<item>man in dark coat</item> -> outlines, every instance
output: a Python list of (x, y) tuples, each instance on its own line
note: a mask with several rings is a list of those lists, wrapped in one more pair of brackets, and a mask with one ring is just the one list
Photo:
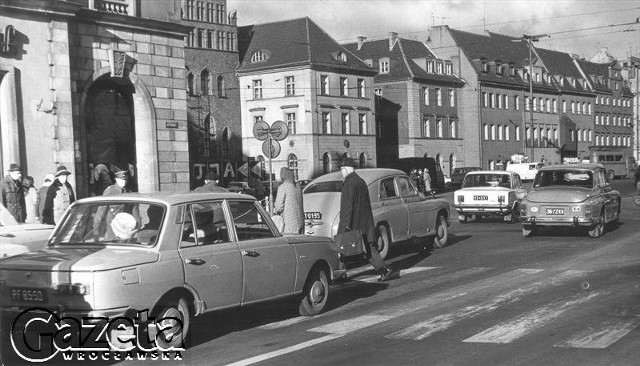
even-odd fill
[(114, 173), (115, 183), (107, 187), (101, 194), (105, 196), (112, 195), (116, 195), (125, 193), (129, 193), (130, 191), (126, 186), (128, 179), (128, 172), (123, 170)]
[(209, 172), (205, 177), (205, 185), (196, 188), (193, 192), (229, 192), (229, 190), (218, 185), (218, 175), (214, 172)]
[(22, 170), (19, 164), (12, 163), (9, 167), (8, 174), (2, 181), (0, 186), (1, 196), (1, 203), (15, 219), (19, 223), (24, 223), (26, 218), (26, 206), (24, 192), (21, 181), (22, 181)]
[[(113, 219), (118, 213), (123, 212), (131, 213), (136, 219), (140, 219), (139, 209), (137, 205), (111, 205), (109, 206), (102, 206), (98, 208), (94, 217), (94, 235), (98, 241), (99, 234), (97, 233), (105, 232), (105, 240), (111, 240), (115, 238), (111, 225)], [(128, 171), (120, 170), (114, 174), (115, 183), (109, 186), (103, 191), (102, 195), (107, 196), (118, 195), (132, 192), (126, 187), (129, 176)]]
[(361, 177), (354, 173), (356, 165), (352, 159), (344, 156), (341, 162), (341, 170), (344, 177), (344, 181), (342, 189), (340, 209), (340, 220), (338, 228), (338, 234), (353, 230), (359, 230), (362, 234), (368, 259), (376, 271), (382, 272), (378, 281), (386, 281), (392, 277), (394, 271), (385, 264), (374, 244), (376, 240), (372, 209), (367, 184)]

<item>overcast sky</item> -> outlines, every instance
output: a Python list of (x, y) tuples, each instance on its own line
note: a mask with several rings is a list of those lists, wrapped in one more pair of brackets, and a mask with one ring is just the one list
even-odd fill
[(640, 16), (640, 0), (469, 0), (320, 0), (227, 0), (228, 10), (237, 10), (238, 25), (258, 24), (308, 16), (340, 43), (355, 42), (359, 35), (374, 39), (385, 38), (389, 32), (398, 32), (401, 37), (425, 41), (428, 26), (445, 24), (455, 29), (477, 33), (487, 30), (512, 36), (549, 34), (550, 38), (542, 39), (536, 46), (555, 50), (574, 53), (589, 59), (596, 54), (601, 47), (607, 47), (610, 54), (621, 60), (632, 55), (640, 57), (640, 24), (635, 22)]

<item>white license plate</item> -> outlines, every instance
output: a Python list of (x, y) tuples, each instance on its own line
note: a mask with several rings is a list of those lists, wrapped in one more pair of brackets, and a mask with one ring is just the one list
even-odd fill
[(322, 219), (322, 213), (320, 212), (305, 212), (304, 215), (305, 219)]
[(551, 215), (564, 215), (564, 209), (562, 208), (547, 208), (546, 210), (546, 214)]
[(11, 288), (10, 291), (12, 300), (19, 302), (46, 302), (46, 290), (42, 289), (31, 289), (15, 288)]
[(474, 200), (479, 201), (484, 201), (488, 200), (488, 196), (486, 195), (474, 195), (473, 198)]

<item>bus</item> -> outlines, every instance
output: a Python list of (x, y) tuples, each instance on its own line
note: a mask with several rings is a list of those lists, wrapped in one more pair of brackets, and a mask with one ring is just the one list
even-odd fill
[(632, 155), (632, 150), (627, 147), (608, 147), (590, 147), (590, 162), (602, 164), (605, 167), (609, 180), (625, 177), (634, 178), (636, 172), (638, 168), (636, 160)]

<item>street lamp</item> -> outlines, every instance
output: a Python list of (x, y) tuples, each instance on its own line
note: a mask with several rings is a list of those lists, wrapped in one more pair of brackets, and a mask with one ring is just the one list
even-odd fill
[[(527, 42), (529, 51), (529, 94), (530, 125), (531, 145), (531, 161), (535, 160), (534, 159), (534, 143), (535, 139), (534, 132), (534, 125), (533, 102), (533, 72), (532, 49), (532, 42), (538, 42), (540, 38), (550, 37), (550, 35), (543, 34), (539, 35), (528, 35), (524, 34), (520, 39), (513, 39), (512, 42)], [(526, 132), (526, 122), (525, 124), (525, 134)]]

